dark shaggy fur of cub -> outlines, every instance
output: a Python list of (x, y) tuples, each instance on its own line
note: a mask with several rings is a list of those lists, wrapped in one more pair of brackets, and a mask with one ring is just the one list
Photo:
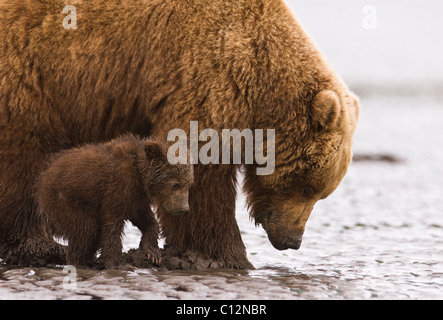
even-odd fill
[(46, 170), (42, 172), (37, 182), (36, 195), (40, 215), (48, 234), (68, 240), (67, 263), (78, 266), (93, 266), (96, 252), (101, 249), (101, 259), (106, 269), (120, 267), (122, 252), (121, 238), (123, 233), (125, 220), (131, 221), (142, 233), (140, 248), (142, 252), (150, 257), (154, 263), (159, 263), (161, 254), (157, 244), (159, 227), (150, 206), (154, 205), (171, 214), (179, 214), (189, 211), (188, 198), (188, 190), (193, 180), (192, 166), (186, 165), (172, 165), (168, 163), (166, 146), (148, 139), (141, 139), (132, 135), (127, 135), (102, 144), (91, 144), (61, 152), (53, 156)]

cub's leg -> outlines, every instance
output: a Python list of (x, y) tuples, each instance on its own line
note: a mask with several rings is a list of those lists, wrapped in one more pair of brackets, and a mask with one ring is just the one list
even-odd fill
[(101, 216), (102, 220), (101, 235), (100, 241), (101, 253), (101, 259), (104, 263), (106, 269), (118, 268), (120, 267), (122, 258), (122, 237), (124, 229), (124, 220), (112, 211), (104, 209)]
[(158, 265), (161, 263), (161, 252), (158, 246), (159, 225), (151, 209), (148, 207), (144, 210), (139, 210), (138, 214), (134, 217), (130, 219), (133, 225), (137, 227), (142, 233), (142, 237), (140, 242), (139, 247), (143, 254), (145, 254), (148, 258), (153, 264)]
[(68, 248), (67, 253), (67, 264), (84, 267), (95, 267), (95, 256), (99, 246), (101, 230), (98, 219), (96, 216), (84, 212), (82, 213), (75, 212), (72, 214), (78, 218), (78, 222), (67, 231)]

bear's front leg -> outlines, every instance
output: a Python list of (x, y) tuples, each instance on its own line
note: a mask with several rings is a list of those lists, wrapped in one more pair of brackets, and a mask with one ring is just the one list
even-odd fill
[(246, 252), (235, 217), (236, 185), (236, 165), (200, 165), (194, 166), (194, 183), (190, 190), (189, 198), (190, 210), (189, 214), (177, 216), (168, 214), (159, 210), (159, 216), (162, 228), (162, 234), (166, 237), (164, 260), (163, 264), (170, 269), (196, 269), (219, 268), (252, 269), (253, 267), (246, 257)]
[(124, 229), (124, 220), (115, 218), (114, 219), (113, 215), (108, 213), (109, 214), (101, 215), (104, 223), (102, 227), (101, 236), (101, 249), (102, 249), (100, 258), (103, 262), (106, 269), (119, 268), (122, 262), (122, 243), (121, 239)]
[[(35, 179), (41, 171), (45, 156), (41, 151), (45, 149), (43, 145), (38, 143), (37, 139), (30, 141), (23, 141), (12, 150), (4, 146), (9, 145), (16, 145), (12, 141), (19, 125), (15, 124), (8, 128), (1, 128), (0, 133), (0, 259), (2, 263), (21, 266), (43, 266), (66, 263), (66, 256), (65, 247), (55, 242), (51, 234), (47, 234), (33, 197)], [(26, 132), (25, 128), (32, 127), (22, 123), (20, 131), (23, 137), (32, 136), (33, 132)], [(40, 128), (34, 132), (48, 131)]]
[(139, 248), (143, 254), (147, 257), (149, 261), (158, 266), (161, 262), (162, 258), (161, 252), (158, 246), (159, 225), (153, 214), (152, 210), (148, 207), (144, 210), (140, 210), (137, 216), (130, 219), (133, 225), (137, 227), (142, 233), (142, 237), (139, 246)]

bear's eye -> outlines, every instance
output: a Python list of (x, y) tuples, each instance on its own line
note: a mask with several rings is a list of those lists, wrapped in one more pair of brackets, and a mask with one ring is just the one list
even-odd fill
[(180, 187), (181, 187), (179, 183), (174, 183), (172, 186), (172, 190), (175, 190), (173, 191), (180, 189)]
[(315, 195), (315, 191), (312, 187), (308, 186), (307, 186), (303, 189), (302, 193), (305, 197), (310, 198), (311, 198)]

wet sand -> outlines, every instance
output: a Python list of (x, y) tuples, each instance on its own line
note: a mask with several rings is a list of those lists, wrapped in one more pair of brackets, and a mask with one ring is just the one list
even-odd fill
[[(250, 221), (245, 208), (243, 196), (239, 196), (237, 204), (237, 217), (250, 260), (257, 269), (248, 271), (222, 270), (196, 271), (169, 271), (163, 268), (141, 269), (134, 271), (106, 270), (77, 270), (76, 285), (71, 280), (71, 274), (63, 271), (63, 266), (55, 268), (11, 268), (0, 264), (0, 299), (243, 299), (443, 299), (443, 139), (441, 132), (443, 117), (443, 99), (419, 97), (374, 97), (362, 99), (363, 108), (355, 142), (355, 160), (339, 189), (329, 198), (317, 204), (307, 226), (300, 251), (277, 251), (270, 244), (264, 231)], [(139, 239), (138, 231), (128, 224), (124, 241), (124, 250), (137, 247)]]

